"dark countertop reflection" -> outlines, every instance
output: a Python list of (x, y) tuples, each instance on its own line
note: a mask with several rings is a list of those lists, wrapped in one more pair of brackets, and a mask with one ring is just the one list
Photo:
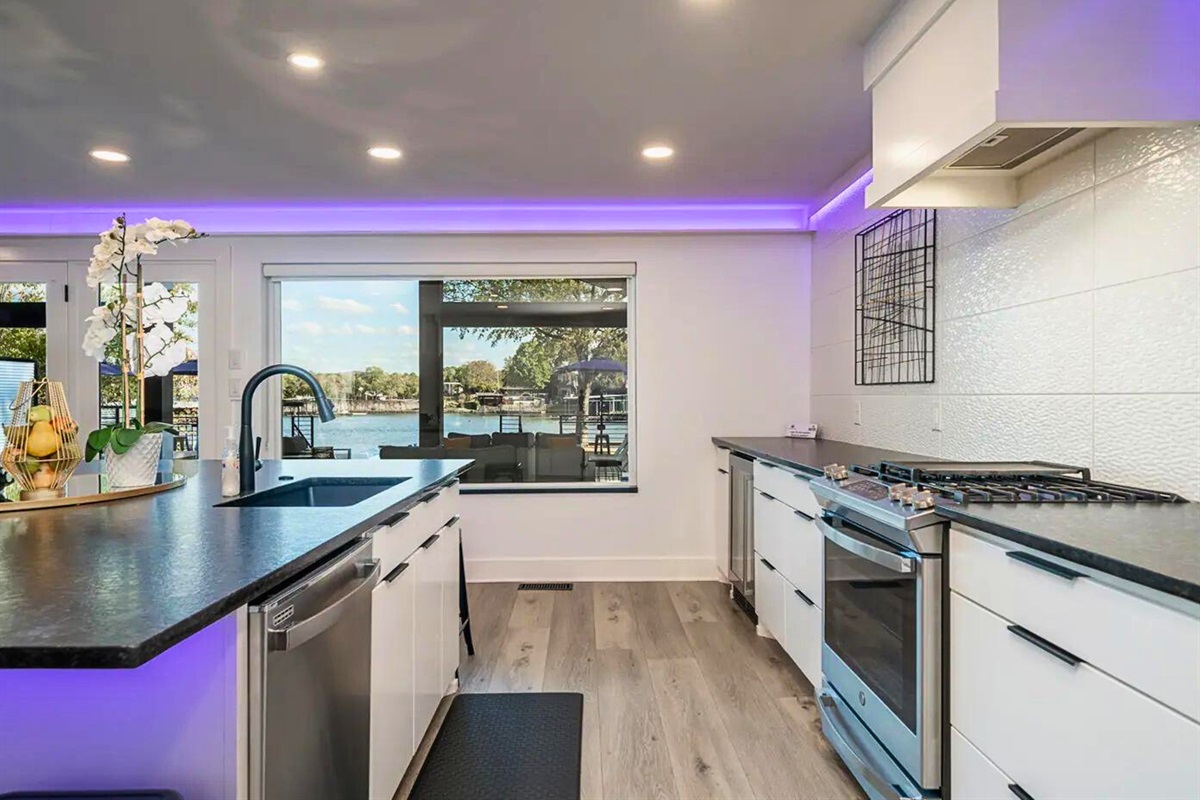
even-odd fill
[(90, 505), (0, 514), (0, 668), (136, 667), (200, 629), (291, 578), (417, 499), (432, 487), (448, 482), (471, 464), (470, 460), (356, 461), (312, 460), (267, 461), (257, 477), (259, 491), (282, 484), (280, 477), (404, 478), (403, 482), (353, 506), (317, 508), (255, 507), (221, 508), (219, 461), (193, 462), (196, 472), (183, 487), (157, 494)]

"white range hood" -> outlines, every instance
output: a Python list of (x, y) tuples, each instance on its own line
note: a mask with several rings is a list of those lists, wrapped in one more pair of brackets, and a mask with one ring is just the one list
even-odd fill
[(873, 181), (866, 193), (868, 207), (1011, 207), (1017, 204), (1017, 178), (1111, 127), (1182, 126), (1200, 119), (1200, 0), (903, 0), (868, 43), (864, 65), (865, 88), (871, 92), (873, 111)]

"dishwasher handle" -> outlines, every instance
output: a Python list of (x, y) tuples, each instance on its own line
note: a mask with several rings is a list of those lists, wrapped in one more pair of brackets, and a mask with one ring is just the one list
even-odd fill
[(347, 588), (318, 612), (285, 628), (267, 628), (267, 647), (269, 651), (286, 651), (299, 647), (330, 628), (346, 613), (349, 603), (360, 594), (371, 591), (379, 581), (380, 571), (380, 562), (376, 558), (357, 563), (357, 579), (347, 584)]

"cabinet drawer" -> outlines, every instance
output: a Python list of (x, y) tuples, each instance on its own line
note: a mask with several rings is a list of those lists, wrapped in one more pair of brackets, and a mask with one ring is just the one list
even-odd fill
[(1017, 794), (1008, 788), (1014, 783), (952, 726), (950, 739), (951, 774), (952, 788), (950, 795), (957, 800), (1001, 800), (1005, 798), (1017, 799)]
[(755, 549), (772, 563), (786, 579), (815, 601), (818, 606), (822, 606), (823, 538), (813, 521), (777, 499), (756, 490), (755, 495), (755, 519), (754, 523)]
[(1081, 574), (1073, 578), (1048, 571), (1063, 568), (1042, 554), (1018, 548), (1007, 549), (958, 530), (951, 530), (950, 588), (1017, 624), (1030, 628), (1096, 667), (1196, 720), (1200, 720), (1200, 626), (1200, 620), (1104, 584)]
[(819, 688), (821, 683), (822, 611), (817, 605), (801, 597), (796, 588), (785, 583), (784, 589), (786, 593), (784, 598), (786, 638), (783, 642), (785, 650), (813, 686)]
[(809, 476), (799, 472), (757, 459), (754, 464), (754, 484), (755, 488), (776, 498), (791, 507), (814, 517), (820, 515), (820, 507), (809, 486)]
[[(1200, 797), (1200, 725), (1083, 662), (1069, 664), (1070, 653), (1053, 654), (1047, 649), (1060, 644), (1031, 641), (1025, 629), (1011, 630), (1009, 622), (954, 591), (951, 595), (951, 724), (1001, 770), (1035, 800), (1055, 800), (1059, 798), (1156, 799)], [(1032, 626), (1034, 637), (1044, 632)]]
[(786, 583), (782, 576), (772, 564), (760, 554), (756, 552), (755, 569), (755, 583), (754, 604), (760, 625), (772, 634), (782, 645), (786, 646), (785, 603), (784, 591)]
[(730, 468), (730, 450), (723, 447), (715, 447), (715, 453), (717, 469), (728, 472)]

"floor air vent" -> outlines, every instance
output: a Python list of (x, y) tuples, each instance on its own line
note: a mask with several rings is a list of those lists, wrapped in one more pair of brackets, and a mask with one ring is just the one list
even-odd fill
[(573, 591), (573, 583), (520, 583), (517, 590), (546, 591)]

